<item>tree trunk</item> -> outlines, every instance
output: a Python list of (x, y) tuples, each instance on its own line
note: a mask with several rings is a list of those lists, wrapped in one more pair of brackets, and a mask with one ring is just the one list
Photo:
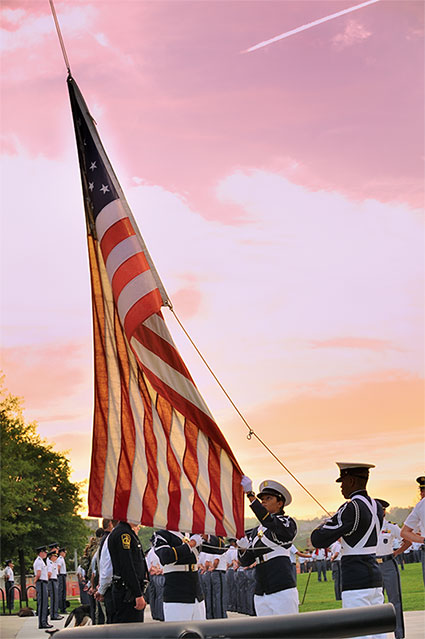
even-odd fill
[(28, 606), (28, 597), (26, 587), (26, 579), (25, 558), (23, 549), (18, 549), (19, 565), (20, 574), (21, 594), (22, 601), (25, 602), (25, 605)]

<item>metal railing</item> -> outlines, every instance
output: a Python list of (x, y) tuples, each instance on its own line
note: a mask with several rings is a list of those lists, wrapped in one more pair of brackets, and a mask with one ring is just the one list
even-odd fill
[(56, 639), (180, 639), (186, 638), (203, 639), (208, 638), (235, 639), (339, 639), (392, 632), (395, 628), (395, 610), (392, 604), (383, 605), (278, 616), (222, 619), (215, 620), (140, 624), (136, 623), (89, 626), (60, 630)]

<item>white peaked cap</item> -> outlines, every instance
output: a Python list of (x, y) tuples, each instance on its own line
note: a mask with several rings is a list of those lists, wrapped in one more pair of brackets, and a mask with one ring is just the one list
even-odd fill
[(284, 505), (287, 506), (292, 502), (292, 497), (288, 490), (281, 484), (273, 480), (265, 480), (259, 485), (259, 490), (258, 497), (261, 498), (262, 494), (276, 495), (281, 495), (284, 499)]

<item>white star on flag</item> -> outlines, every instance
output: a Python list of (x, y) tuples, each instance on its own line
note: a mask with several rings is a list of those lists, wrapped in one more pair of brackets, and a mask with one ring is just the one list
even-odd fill
[(90, 166), (90, 170), (92, 170), (92, 171), (96, 169), (97, 167), (96, 162), (92, 162)]
[(94, 187), (94, 182), (90, 182), (88, 187), (90, 191), (93, 191)]
[(102, 187), (99, 190), (103, 192), (104, 195), (107, 192), (109, 192), (109, 187), (107, 185), (103, 185), (102, 183)]

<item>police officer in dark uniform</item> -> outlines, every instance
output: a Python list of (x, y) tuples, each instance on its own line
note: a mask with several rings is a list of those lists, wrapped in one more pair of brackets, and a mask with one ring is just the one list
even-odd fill
[(110, 533), (108, 539), (108, 547), (111, 558), (113, 570), (112, 589), (113, 605), (114, 609), (112, 623), (121, 623), (142, 622), (144, 618), (144, 609), (146, 605), (144, 594), (146, 588), (148, 577), (144, 555), (137, 533), (140, 526), (131, 524), (121, 521)]

